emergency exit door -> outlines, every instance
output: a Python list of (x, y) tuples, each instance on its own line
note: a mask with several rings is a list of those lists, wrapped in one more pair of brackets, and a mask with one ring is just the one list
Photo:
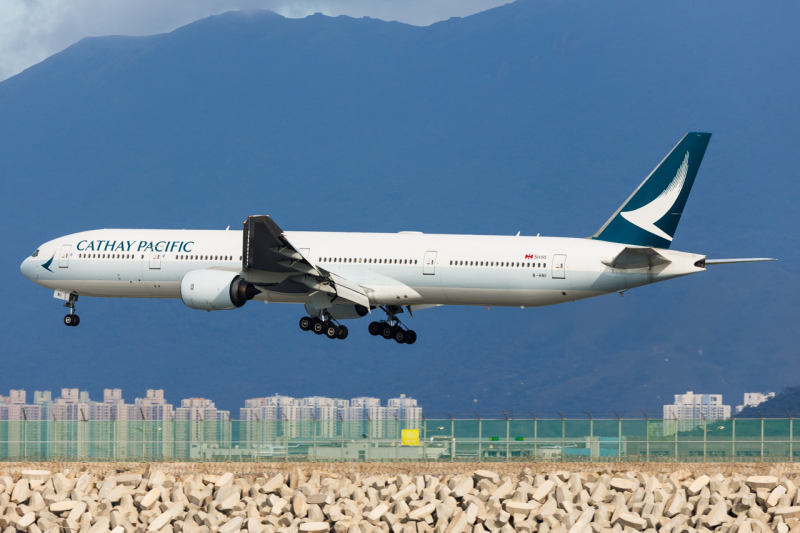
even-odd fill
[(150, 256), (149, 265), (149, 269), (160, 269), (161, 265), (161, 252), (151, 252)]
[(435, 265), (436, 261), (437, 253), (436, 251), (427, 251), (424, 256), (423, 269), (423, 275), (435, 275)]
[(59, 268), (69, 268), (69, 260), (71, 249), (71, 245), (63, 245), (60, 250), (59, 257)]
[(552, 279), (565, 279), (565, 273), (566, 255), (554, 255), (552, 269)]

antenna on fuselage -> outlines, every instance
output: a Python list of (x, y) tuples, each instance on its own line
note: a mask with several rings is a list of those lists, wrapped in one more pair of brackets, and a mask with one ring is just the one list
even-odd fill
[(228, 231), (230, 227), (230, 226), (229, 224), (226, 228), (226, 231)]
[(522, 232), (518, 231), (518, 233), (516, 235), (517, 237), (521, 235), (519, 234)]

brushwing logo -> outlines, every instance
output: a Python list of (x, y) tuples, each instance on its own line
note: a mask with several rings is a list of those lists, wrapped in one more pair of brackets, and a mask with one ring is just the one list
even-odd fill
[(675, 176), (666, 189), (655, 199), (649, 203), (635, 210), (620, 213), (622, 217), (637, 226), (651, 233), (672, 242), (673, 238), (654, 224), (666, 215), (678, 199), (684, 185), (688, 170), (688, 166), (689, 152), (687, 151), (684, 159)]
[(43, 268), (50, 272), (52, 272), (53, 271), (49, 268), (54, 258), (55, 254), (55, 251), (52, 257), (46, 262), (41, 265)]

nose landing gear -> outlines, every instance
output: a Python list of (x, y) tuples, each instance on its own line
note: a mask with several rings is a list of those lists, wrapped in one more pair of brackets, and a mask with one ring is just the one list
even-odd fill
[(397, 313), (402, 312), (402, 308), (395, 306), (380, 307), (387, 313), (387, 320), (370, 323), (368, 330), (371, 335), (376, 336), (380, 336), (388, 340), (393, 339), (399, 344), (414, 344), (418, 338), (414, 331), (409, 329), (396, 318)]
[(78, 326), (80, 322), (80, 318), (75, 312), (75, 303), (78, 299), (78, 295), (69, 294), (69, 299), (64, 305), (64, 307), (68, 307), (71, 311), (64, 318), (64, 324), (67, 326)]

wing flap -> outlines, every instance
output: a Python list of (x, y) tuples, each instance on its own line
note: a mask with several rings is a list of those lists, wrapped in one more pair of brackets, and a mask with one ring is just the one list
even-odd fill
[(339, 298), (370, 308), (370, 302), (365, 292), (360, 286), (311, 263), (289, 240), (281, 228), (268, 216), (251, 216), (244, 222), (243, 233), (243, 269), (273, 273), (290, 274), (290, 278), (308, 287), (312, 303), (317, 309), (330, 307), (331, 301), (328, 295), (335, 295)]

